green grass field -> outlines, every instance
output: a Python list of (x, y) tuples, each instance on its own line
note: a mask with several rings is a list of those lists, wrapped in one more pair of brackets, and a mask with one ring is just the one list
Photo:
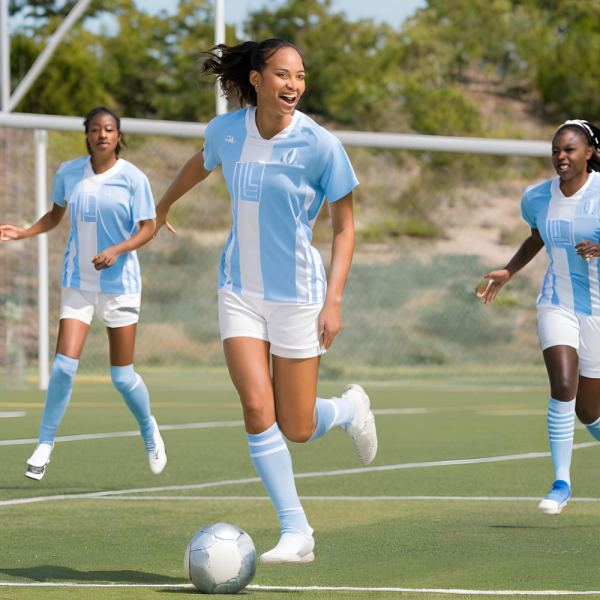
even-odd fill
[[(516, 391), (407, 389), (374, 385), (366, 386), (378, 415), (379, 453), (373, 467), (401, 465), (405, 467), (385, 470), (361, 469), (349, 438), (337, 429), (322, 439), (307, 445), (289, 444), (296, 474), (312, 474), (296, 482), (316, 538), (315, 560), (311, 565), (259, 567), (253, 585), (286, 586), (428, 588), (480, 590), (598, 590), (600, 502), (571, 502), (560, 517), (538, 515), (536, 501), (507, 499), (545, 496), (554, 477), (548, 456), (518, 458), (523, 454), (548, 452), (545, 418), (546, 391)], [(278, 540), (278, 520), (260, 483), (235, 483), (256, 476), (249, 458), (237, 396), (226, 384), (191, 390), (153, 388), (153, 412), (161, 425), (231, 422), (217, 427), (163, 430), (169, 461), (164, 474), (155, 476), (149, 471), (141, 438), (132, 436), (58, 442), (45, 478), (39, 484), (24, 477), (25, 463), (35, 444), (0, 445), (0, 501), (124, 490), (139, 490), (114, 496), (66, 498), (54, 501), (0, 505), (0, 581), (30, 583), (157, 584), (155, 588), (0, 587), (0, 598), (30, 599), (121, 598), (125, 599), (190, 597), (194, 590), (159, 586), (186, 583), (182, 557), (188, 541), (200, 527), (220, 520), (236, 524), (251, 534), (259, 553), (269, 550)], [(137, 426), (114, 389), (76, 385), (73, 399), (59, 432), (60, 436), (129, 431)], [(44, 395), (36, 391), (2, 391), (0, 412), (26, 411), (26, 417), (0, 418), (1, 441), (36, 438)], [(600, 447), (590, 446), (574, 450), (572, 474), (575, 498), (600, 498)], [(364, 598), (401, 596), (405, 598), (458, 598), (471, 596), (409, 592), (333, 591), (294, 591), (246, 589), (244, 595), (254, 598)], [(486, 457), (508, 457), (497, 462), (451, 465), (414, 464)], [(466, 499), (417, 499), (424, 496), (505, 497), (507, 501)], [(319, 389), (322, 396), (339, 395), (341, 385), (328, 382)], [(580, 425), (575, 431), (575, 444), (594, 441)], [(218, 485), (183, 489), (169, 488), (222, 482)], [(348, 474), (322, 474), (339, 470), (354, 470)], [(370, 499), (383, 496), (404, 498)]]

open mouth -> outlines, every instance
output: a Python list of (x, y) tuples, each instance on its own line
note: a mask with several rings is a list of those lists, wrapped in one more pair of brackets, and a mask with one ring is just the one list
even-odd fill
[(295, 94), (283, 94), (279, 96), (284, 102), (286, 104), (289, 106), (293, 106), (296, 103), (297, 99), (297, 95)]
[(561, 164), (563, 165), (559, 165), (557, 169), (558, 172), (561, 173), (565, 172), (570, 169), (570, 165), (566, 164)]

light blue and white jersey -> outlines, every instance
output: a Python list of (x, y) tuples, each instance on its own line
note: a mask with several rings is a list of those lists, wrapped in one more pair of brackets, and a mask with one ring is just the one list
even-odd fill
[(232, 290), (240, 294), (267, 300), (302, 304), (324, 302), (326, 289), (326, 277), (321, 254), (311, 245), (312, 230), (325, 197), (331, 203), (347, 195), (358, 183), (344, 148), (334, 136), (301, 112), (295, 111), (290, 125), (270, 140), (262, 138), (256, 125), (255, 107), (215, 117), (206, 128), (204, 151), (205, 169), (211, 170), (221, 163), (232, 202), (232, 227), (220, 263), (219, 289)]
[(120, 256), (112, 267), (98, 271), (91, 262), (94, 256), (107, 248), (129, 239), (137, 231), (137, 222), (157, 217), (149, 181), (143, 172), (127, 161), (121, 159), (109, 170), (101, 174), (94, 173), (89, 156), (63, 163), (55, 175), (52, 199), (59, 206), (68, 206), (71, 223), (71, 233), (65, 254), (62, 285), (84, 291), (118, 294), (129, 294), (141, 292), (142, 283), (139, 262), (135, 251)]
[(523, 196), (521, 207), (523, 217), (531, 228), (538, 229), (550, 258), (550, 262), (537, 303), (543, 305), (554, 305), (584, 316), (600, 316), (600, 290), (598, 268), (598, 258), (592, 258), (587, 261), (577, 254), (575, 246), (585, 239), (600, 244), (600, 174), (592, 171), (583, 187), (571, 197), (565, 197), (560, 189), (560, 177), (527, 188)]

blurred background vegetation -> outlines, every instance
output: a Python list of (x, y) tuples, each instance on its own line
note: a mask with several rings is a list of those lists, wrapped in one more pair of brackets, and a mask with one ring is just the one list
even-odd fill
[[(484, 272), (504, 265), (529, 232), (520, 215), (520, 197), (525, 186), (553, 176), (549, 161), (531, 158), (347, 148), (361, 184), (355, 191), (356, 255), (344, 297), (342, 333), (322, 364), (324, 377), (356, 376), (417, 381), (544, 384), (545, 378), (536, 330), (535, 301), (545, 267), (543, 255), (508, 285), (492, 308), (481, 307), (473, 291)], [(286, 38), (306, 53), (307, 89), (300, 108), (326, 128), (548, 140), (564, 118), (600, 119), (600, 6), (597, 0), (430, 0), (398, 29), (369, 20), (352, 22), (326, 0), (289, 0), (281, 6), (268, 5), (249, 14), (243, 39)], [(180, 0), (176, 14), (151, 16), (138, 10), (133, 0), (95, 0), (88, 14), (112, 13), (118, 21), (118, 31), (90, 32), (80, 24), (74, 28), (16, 111), (81, 116), (100, 103), (109, 106), (121, 116), (208, 122), (214, 115), (214, 81), (199, 75), (198, 62), (213, 40), (212, 6), (203, 0)], [(230, 199), (222, 177), (217, 174), (179, 201), (170, 214), (179, 236), (161, 235), (139, 254), (144, 275), (144, 304), (136, 360), (146, 370), (224, 369), (216, 315), (216, 277), (218, 259), (230, 227)], [(23, 381), (23, 374), (36, 360), (36, 244), (2, 245), (6, 258), (0, 280), (0, 361), (5, 364), (9, 382)], [(0, 172), (7, 172), (0, 223), (34, 220), (32, 133), (0, 128)], [(13, 90), (74, 2), (10, 0), (12, 14), (35, 15), (12, 34), (11, 62)], [(157, 201), (186, 159), (201, 148), (202, 140), (130, 135), (124, 156), (148, 174)], [(65, 224), (50, 236), (52, 334), (57, 328), (61, 265), (69, 227)], [(82, 134), (51, 132), (48, 156), (52, 174), (62, 162), (86, 153)], [(82, 360), (82, 373), (107, 370), (106, 335), (99, 323), (94, 323)], [(326, 205), (315, 227), (314, 242), (329, 263), (331, 225)], [(227, 27), (228, 44), (240, 43), (234, 27)]]

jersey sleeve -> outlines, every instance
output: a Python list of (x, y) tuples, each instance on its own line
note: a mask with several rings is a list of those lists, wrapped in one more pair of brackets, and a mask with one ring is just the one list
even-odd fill
[(203, 149), (204, 163), (204, 168), (208, 171), (212, 171), (217, 165), (221, 164), (221, 159), (219, 151), (218, 138), (218, 128), (216, 119), (213, 119), (208, 125), (205, 132), (205, 140)]
[(53, 186), (53, 190), (51, 196), (52, 201), (56, 204), (61, 207), (67, 207), (67, 201), (65, 197), (65, 187), (63, 173), (63, 165), (57, 170), (57, 171), (54, 177)]
[(342, 198), (352, 191), (359, 183), (349, 159), (343, 146), (337, 139), (332, 136), (328, 141), (325, 153), (321, 155), (323, 168), (318, 179), (319, 183), (323, 190), (328, 202), (332, 203)]
[(538, 228), (529, 202), (528, 191), (527, 189), (523, 195), (521, 203), (521, 210), (522, 216), (525, 221), (533, 230)]
[(138, 223), (141, 221), (156, 218), (156, 214), (153, 196), (149, 181), (145, 174), (141, 173), (135, 182), (132, 197), (132, 215), (134, 223)]

